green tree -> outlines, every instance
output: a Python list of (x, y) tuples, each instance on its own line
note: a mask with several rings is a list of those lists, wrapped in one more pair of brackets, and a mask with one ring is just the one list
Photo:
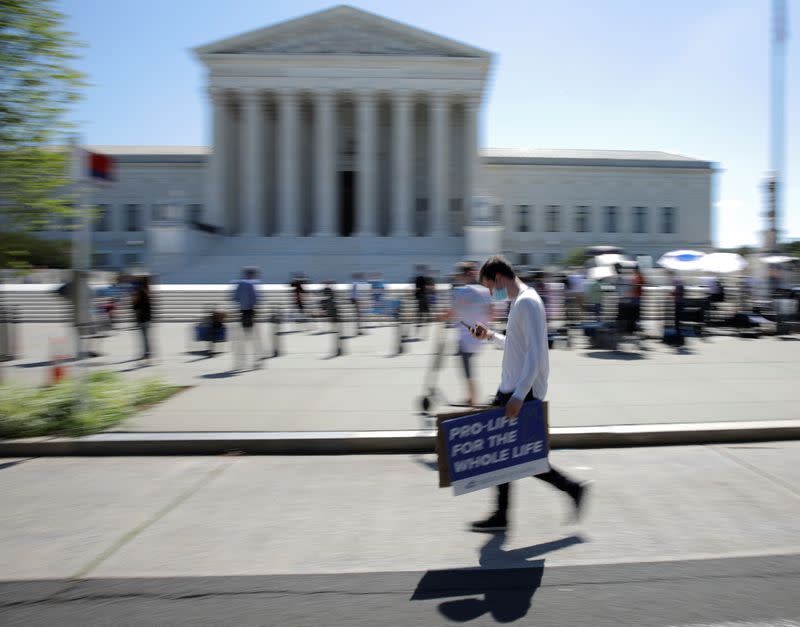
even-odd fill
[(588, 249), (584, 247), (579, 247), (571, 250), (567, 255), (564, 261), (564, 265), (568, 267), (573, 266), (582, 266), (587, 260)]
[(790, 255), (796, 256), (800, 256), (800, 240), (794, 240), (796, 241), (786, 242), (781, 245), (782, 251)]
[(79, 97), (84, 83), (82, 74), (71, 67), (78, 45), (71, 34), (63, 29), (64, 16), (53, 7), (53, 0), (0, 0), (0, 132), (0, 218), (4, 232), (21, 232), (39, 229), (52, 223), (53, 219), (70, 213), (71, 199), (67, 191), (69, 154), (63, 148), (70, 126), (63, 116)]

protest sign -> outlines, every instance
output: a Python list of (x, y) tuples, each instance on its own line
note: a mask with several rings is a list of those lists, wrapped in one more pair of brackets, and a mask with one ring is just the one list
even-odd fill
[(459, 495), (549, 471), (548, 455), (549, 451), (547, 404), (536, 400), (525, 403), (516, 419), (508, 419), (502, 406), (475, 413), (446, 414), (438, 416), (437, 446), (440, 478), (440, 488), (452, 485), (455, 495)]

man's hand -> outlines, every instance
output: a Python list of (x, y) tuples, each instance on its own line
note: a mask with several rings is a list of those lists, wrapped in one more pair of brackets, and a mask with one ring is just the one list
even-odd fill
[(470, 331), (475, 338), (482, 340), (486, 340), (490, 339), (493, 334), (487, 327), (480, 323), (476, 323), (474, 327), (470, 328)]
[(505, 408), (505, 413), (506, 417), (512, 419), (517, 418), (521, 410), (523, 404), (523, 400), (516, 398), (512, 396), (508, 401)]

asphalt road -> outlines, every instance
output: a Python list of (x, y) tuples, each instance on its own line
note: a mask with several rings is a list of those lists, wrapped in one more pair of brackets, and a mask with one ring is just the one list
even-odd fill
[[(0, 583), (0, 623), (7, 625), (157, 625), (174, 624), (209, 625), (432, 625), (462, 623), (479, 626), (509, 623), (543, 626), (633, 626), (637, 627), (767, 625), (785, 627), (800, 625), (800, 554), (768, 557), (548, 568), (546, 557), (516, 569), (459, 569), (416, 572), (228, 577), (113, 579), (13, 582)], [(495, 540), (489, 537), (487, 552)]]

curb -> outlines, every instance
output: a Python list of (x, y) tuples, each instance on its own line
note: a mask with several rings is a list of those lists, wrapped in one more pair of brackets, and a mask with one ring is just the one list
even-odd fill
[[(39, 438), (0, 440), (0, 457), (180, 455), (216, 455), (233, 453), (279, 455), (403, 454), (434, 452), (435, 430), (405, 430), (401, 431), (313, 432), (241, 432), (107, 433), (75, 438)], [(697, 423), (637, 425), (617, 425), (594, 427), (555, 427), (550, 430), (551, 448), (603, 448), (709, 444), (790, 440), (800, 439), (800, 420)]]

